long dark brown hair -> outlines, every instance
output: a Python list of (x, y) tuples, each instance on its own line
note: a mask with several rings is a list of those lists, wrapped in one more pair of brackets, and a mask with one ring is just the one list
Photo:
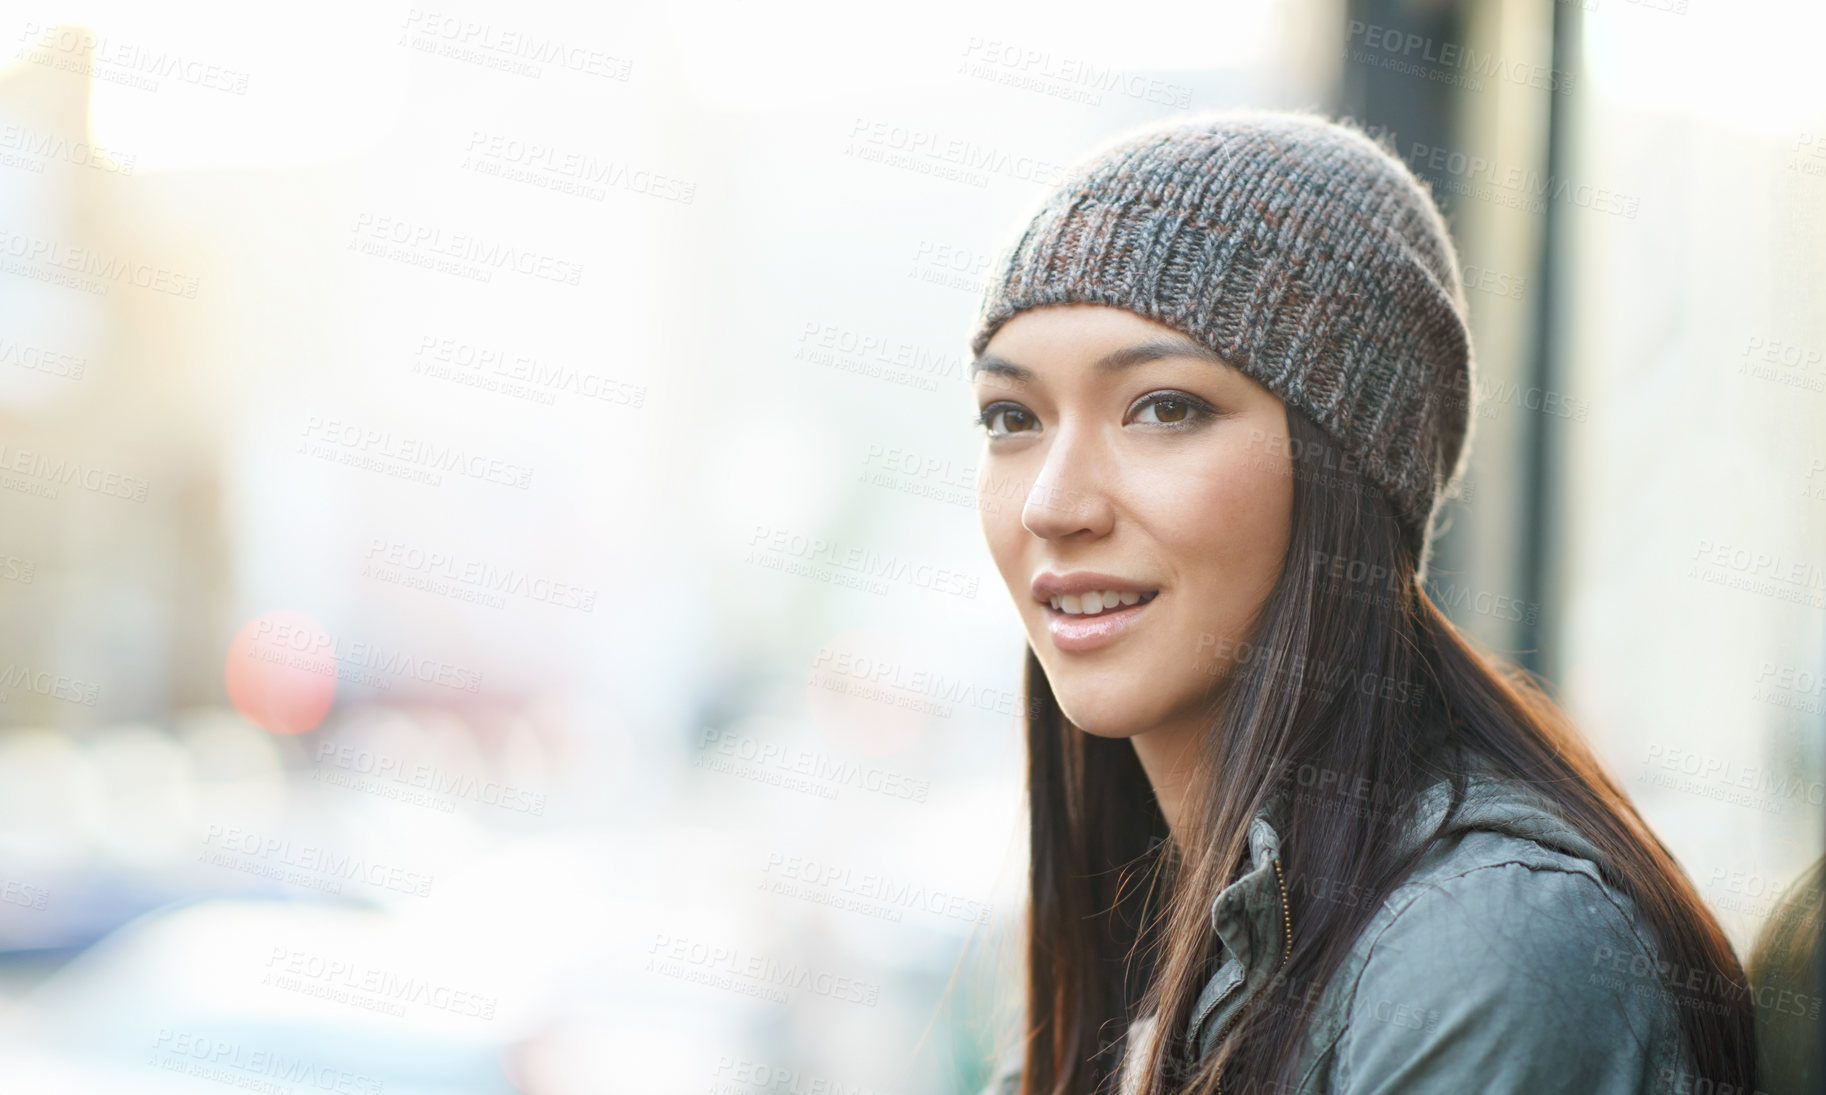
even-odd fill
[[(1183, 845), (1173, 838), (1129, 740), (1089, 735), (1068, 725), (1030, 648), (1025, 671), (1031, 874), (1026, 929), (1026, 1017), (1021, 1095), (1092, 1095), (1112, 1091), (1119, 1056), (1144, 1053), (1143, 1093), (1212, 1092), (1221, 1076), (1225, 1092), (1292, 1091), (1302, 1078), (1292, 1075), (1314, 1002), (1380, 904), (1418, 858), (1397, 859), (1387, 833), (1430, 783), (1450, 777), (1457, 805), (1472, 757), (1537, 788), (1609, 859), (1605, 879), (1633, 899), (1671, 974), (1668, 993), (1703, 982), (1700, 996), (1679, 1008), (1681, 1026), (1700, 1077), (1719, 1090), (1754, 1090), (1756, 1058), (1751, 1004), (1734, 950), (1682, 870), (1538, 680), (1480, 650), (1446, 618), (1417, 578), (1419, 560), (1384, 497), (1304, 414), (1287, 410), (1293, 478), (1291, 539), (1279, 579), (1211, 687), (1211, 726), (1189, 784)], [(1281, 852), (1292, 921), (1292, 952), (1204, 1061), (1195, 1061), (1185, 1042), (1190, 1010), (1219, 955), (1209, 916), (1211, 899), (1246, 865), (1247, 826), (1278, 785), (1295, 772), (1327, 773), (1326, 786), (1375, 789), (1370, 809), (1342, 808), (1335, 794), (1291, 794)], [(1126, 1049), (1131, 1024), (1144, 1015), (1159, 1016), (1158, 1036)], [(1353, 899), (1314, 899), (1317, 886)]]

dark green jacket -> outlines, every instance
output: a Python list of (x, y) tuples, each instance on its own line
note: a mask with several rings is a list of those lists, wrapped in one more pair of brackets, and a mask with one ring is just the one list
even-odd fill
[[(1599, 851), (1557, 815), (1546, 800), (1523, 784), (1482, 774), (1472, 776), (1458, 811), (1407, 878), (1393, 890), (1367, 922), (1335, 977), (1318, 994), (1299, 1066), (1297, 1093), (1441, 1095), (1560, 1092), (1594, 1095), (1709, 1090), (1693, 1073), (1678, 1027), (1678, 1011), (1656, 973), (1655, 951), (1631, 901), (1599, 878)], [(1250, 832), (1251, 868), (1214, 898), (1211, 917), (1225, 957), (1191, 1010), (1189, 1042), (1208, 1055), (1226, 1026), (1269, 980), (1283, 953), (1283, 915), (1275, 868), (1285, 801), (1280, 797), (1253, 820)], [(1426, 791), (1417, 815), (1394, 831), (1400, 854), (1425, 843), (1451, 800), (1444, 781)], [(984, 1095), (1016, 1091), (1021, 1060), (1014, 1053), (1004, 1059)], [(1287, 877), (1291, 897), (1348, 901), (1353, 894), (1301, 889), (1302, 880)], [(1326, 801), (1340, 808), (1378, 808), (1327, 790)], [(1152, 1033), (1151, 1016), (1134, 1025), (1131, 1042)]]

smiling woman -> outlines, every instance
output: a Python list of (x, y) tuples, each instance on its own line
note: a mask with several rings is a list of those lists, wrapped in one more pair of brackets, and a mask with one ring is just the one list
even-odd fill
[(1400, 162), (1358, 131), (1304, 114), (1235, 112), (1179, 120), (1116, 140), (1074, 171), (1027, 225), (993, 282), (971, 345), (988, 480), (1025, 484), (1023, 506), (981, 506), (984, 536), (1025, 628), (1031, 861), (1024, 1030), (988, 1090), (1007, 1093), (1316, 1092), (1748, 1091), (1755, 1080), (1749, 999), (1738, 960), (1691, 884), (1580, 735), (1531, 679), (1472, 648), (1423, 590), (1436, 501), (1462, 471), (1469, 437), (1473, 364), (1457, 257), (1431, 196)]
[[(1001, 478), (1031, 484), (1024, 509), (985, 515), (985, 531), (1000, 574), (1016, 596), (1035, 653), (1079, 729), (1094, 734), (1125, 737), (1124, 726), (1146, 726), (1150, 731), (1131, 739), (1171, 822), (1176, 812), (1183, 759), (1209, 729), (1208, 694), (1218, 681), (1209, 655), (1246, 637), (1251, 618), (1274, 583), (1286, 554), (1292, 495), (1285, 405), (1274, 393), (1182, 334), (1123, 309), (1069, 303), (1025, 311), (1005, 322), (976, 364), (979, 381), (997, 380), (997, 390), (982, 412), (989, 462)], [(1133, 602), (1104, 607), (1103, 593), (1126, 593)], [(1120, 523), (1121, 551), (1109, 548)]]

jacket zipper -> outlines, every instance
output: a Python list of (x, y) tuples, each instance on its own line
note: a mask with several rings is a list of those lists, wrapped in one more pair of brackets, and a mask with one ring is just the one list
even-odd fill
[[(1280, 859), (1276, 857), (1273, 861), (1283, 912), (1283, 925), (1284, 947), (1280, 962), (1284, 965), (1291, 953), (1291, 919)], [(1234, 1023), (1244, 1009), (1239, 1007), (1220, 1029), (1212, 1044), (1214, 1049), (1221, 1044), (1224, 1035)], [(1215, 1083), (1215, 1095), (1223, 1095), (1220, 1071)]]

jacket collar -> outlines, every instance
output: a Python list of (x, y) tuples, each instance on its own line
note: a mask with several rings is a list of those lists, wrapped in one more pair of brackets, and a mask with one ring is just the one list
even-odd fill
[[(1216, 896), (1211, 905), (1211, 925), (1227, 954), (1193, 1007), (1189, 1038), (1206, 1053), (1218, 1030), (1215, 1015), (1238, 1007), (1271, 978), (1279, 966), (1286, 941), (1284, 915), (1275, 861), (1281, 855), (1282, 837), (1291, 804), (1293, 784), (1283, 782), (1249, 825), (1249, 868)], [(1442, 778), (1421, 792), (1416, 810), (1393, 829), (1394, 853), (1404, 858), (1433, 840), (1471, 829), (1497, 830), (1545, 844), (1581, 858), (1603, 862), (1594, 844), (1560, 817), (1545, 797), (1523, 783), (1502, 777), (1481, 762), (1473, 766), (1467, 778), (1466, 793), (1443, 830), (1439, 827), (1451, 802), (1451, 782)], [(1234, 993), (1241, 999), (1222, 1010), (1216, 1006)]]
[(1274, 863), (1281, 853), (1281, 834), (1290, 806), (1291, 790), (1283, 783), (1252, 820), (1249, 830), (1249, 869), (1218, 893), (1211, 906), (1212, 928), (1230, 956), (1241, 962), (1247, 975), (1259, 973), (1264, 977), (1276, 965), (1285, 943), (1279, 884)]

